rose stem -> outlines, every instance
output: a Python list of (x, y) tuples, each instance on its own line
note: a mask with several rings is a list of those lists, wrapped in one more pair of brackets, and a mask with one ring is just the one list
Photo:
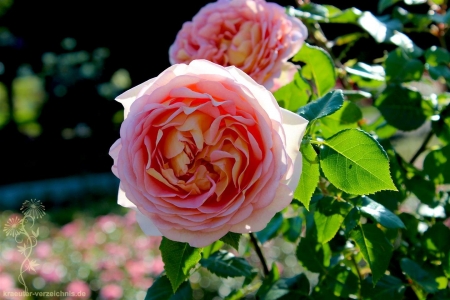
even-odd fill
[(270, 274), (269, 269), (268, 269), (266, 261), (262, 252), (258, 241), (254, 235), (253, 233), (249, 233), (250, 237), (251, 240), (254, 246), (256, 252), (262, 264), (263, 269), (265, 277), (266, 276)]

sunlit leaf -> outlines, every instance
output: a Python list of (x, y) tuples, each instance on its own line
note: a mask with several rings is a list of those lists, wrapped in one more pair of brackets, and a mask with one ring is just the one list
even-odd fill
[(304, 62), (309, 67), (313, 77), (317, 90), (319, 97), (323, 96), (335, 86), (336, 79), (336, 75), (335, 71), (334, 64), (330, 56), (326, 51), (321, 48), (309, 45), (305, 43), (300, 50), (292, 59), (295, 62)]
[(395, 51), (390, 52), (385, 62), (386, 78), (387, 82), (399, 82), (418, 81), (421, 79), (424, 68), (424, 66), (420, 60), (416, 59), (412, 59), (406, 56), (404, 52), (398, 47)]
[(319, 179), (320, 172), (319, 171), (319, 164), (318, 157), (316, 152), (308, 140), (304, 140), (301, 145), (300, 150), (302, 154), (302, 160), (303, 164), (302, 169), (302, 173), (300, 178), (299, 183), (294, 193), (294, 198), (298, 200), (304, 204), (307, 209), (309, 209), (309, 204), (313, 193), (317, 186)]
[(450, 144), (442, 148), (429, 152), (425, 158), (423, 167), (424, 169), (424, 173), (428, 175), (435, 183), (450, 183)]
[(320, 165), (325, 175), (332, 184), (344, 191), (351, 194), (368, 194), (383, 190), (396, 190), (389, 173), (389, 161), (385, 152), (378, 142), (368, 134), (360, 130), (352, 129), (348, 129), (340, 132), (329, 139), (325, 140), (324, 145), (320, 152)]
[(369, 265), (372, 272), (373, 281), (374, 285), (384, 274), (387, 268), (392, 255), (393, 247), (382, 231), (373, 224), (363, 224), (352, 231), (351, 236), (360, 249), (363, 256)]
[(368, 197), (364, 196), (362, 199), (361, 207), (360, 209), (362, 213), (387, 228), (394, 229), (401, 228), (405, 228), (405, 226), (401, 220), (393, 213), (387, 209), (382, 205), (374, 201)]
[(314, 219), (317, 231), (317, 237), (319, 243), (325, 243), (331, 240), (335, 236), (341, 225), (346, 215), (351, 208), (349, 203), (341, 202), (337, 201), (330, 197), (323, 197), (318, 203), (316, 207), (316, 211), (314, 213)]
[(164, 261), (164, 268), (169, 279), (174, 293), (176, 292), (178, 288), (185, 280), (189, 275), (189, 271), (200, 261), (201, 257), (201, 249), (192, 247), (187, 243), (175, 242), (163, 237), (160, 247), (163, 263)]

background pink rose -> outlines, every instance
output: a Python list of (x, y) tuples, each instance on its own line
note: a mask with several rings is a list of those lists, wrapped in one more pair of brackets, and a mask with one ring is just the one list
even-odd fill
[(121, 180), (118, 203), (137, 210), (137, 220), (147, 235), (163, 235), (172, 240), (186, 242), (195, 247), (204, 247), (230, 232), (244, 233), (262, 230), (276, 213), (286, 207), (290, 202), (301, 173), (301, 156), (298, 149), (307, 121), (295, 114), (280, 108), (271, 93), (236, 67), (223, 67), (205, 60), (195, 60), (188, 65), (182, 64), (174, 65), (156, 77), (120, 95), (117, 99), (125, 107), (125, 118), (120, 131), (121, 138), (111, 147), (110, 154), (114, 160), (112, 171)]
[[(170, 63), (188, 63), (195, 59), (205, 59), (224, 66), (234, 65), (244, 71), (260, 84), (273, 91), (292, 80), (293, 76), (288, 70), (292, 70), (294, 65), (287, 62), (301, 47), (307, 36), (307, 30), (303, 23), (297, 19), (286, 15), (284, 8), (275, 3), (268, 3), (263, 0), (221, 0), (204, 6), (191, 22), (186, 22), (178, 34), (174, 43), (169, 50)], [(281, 76), (281, 71), (288, 71), (287, 76)], [(284, 82), (280, 82), (279, 78), (285, 78)]]

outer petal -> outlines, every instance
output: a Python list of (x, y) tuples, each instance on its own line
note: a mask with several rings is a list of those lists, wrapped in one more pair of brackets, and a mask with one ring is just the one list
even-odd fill
[(237, 224), (233, 225), (230, 231), (238, 233), (243, 233), (256, 232), (264, 229), (275, 214), (288, 206), (292, 200), (293, 195), (293, 191), (287, 186), (282, 184), (278, 188), (275, 195), (274, 200), (270, 205), (257, 211), (253, 211), (252, 215), (245, 220)]
[(137, 211), (136, 214), (136, 219), (144, 233), (149, 236), (161, 236), (162, 234), (149, 218), (147, 217), (139, 211)]
[(288, 155), (291, 159), (293, 163), (292, 175), (287, 177), (286, 183), (293, 192), (297, 188), (298, 182), (300, 178), (302, 163), (302, 157), (299, 151), (300, 146), (308, 121), (300, 116), (289, 111), (285, 109), (281, 109), (282, 117), (283, 117), (282, 126), (284, 130), (286, 138), (286, 151)]
[(124, 107), (124, 118), (126, 118), (130, 110), (131, 105), (135, 100), (141, 90), (153, 84), (153, 83), (156, 79), (157, 78), (153, 78), (151, 79), (146, 81), (126, 91), (115, 98), (115, 100), (121, 103)]
[(205, 247), (218, 240), (230, 231), (229, 226), (223, 226), (217, 231), (210, 232), (198, 231), (190, 231), (182, 229), (176, 229), (170, 230), (162, 229), (162, 234), (169, 239), (181, 242), (185, 242), (189, 243), (193, 247)]
[(119, 177), (118, 171), (117, 166), (118, 168), (118, 159), (119, 153), (122, 147), (121, 143), (121, 139), (119, 138), (111, 147), (109, 153), (109, 155), (113, 158), (114, 162), (112, 169), (113, 174), (117, 177)]
[(231, 66), (226, 68), (239, 83), (245, 86), (249, 89), (266, 113), (269, 115), (270, 119), (281, 122), (280, 115), (279, 111), (280, 109), (278, 104), (273, 96), (266, 88), (259, 84), (254, 81), (251, 77), (241, 70), (233, 66)]

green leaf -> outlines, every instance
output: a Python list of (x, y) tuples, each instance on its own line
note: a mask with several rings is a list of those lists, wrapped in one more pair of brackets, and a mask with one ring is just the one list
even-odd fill
[(378, 3), (378, 13), (382, 13), (385, 9), (402, 0), (380, 0)]
[(367, 197), (363, 196), (362, 199), (361, 212), (366, 216), (379, 223), (385, 227), (390, 229), (405, 228), (405, 226), (399, 217), (398, 217), (393, 213), (380, 204)]
[(209, 245), (203, 248), (202, 253), (202, 257), (206, 259), (207, 258), (213, 253), (219, 250), (223, 247), (224, 243), (224, 242), (220, 241), (216, 241)]
[(301, 145), (300, 150), (302, 154), (302, 161), (303, 163), (301, 176), (299, 180), (299, 183), (294, 193), (294, 198), (298, 200), (308, 209), (311, 198), (316, 188), (319, 181), (320, 172), (319, 171), (319, 163), (317, 154), (308, 139), (303, 140)]
[(326, 278), (321, 284), (321, 289), (328, 290), (336, 297), (338, 297), (346, 299), (350, 299), (349, 295), (353, 295), (357, 294), (359, 286), (358, 282), (358, 278), (349, 268), (337, 265), (328, 273)]
[(375, 300), (398, 299), (402, 299), (406, 289), (406, 287), (401, 280), (393, 276), (387, 275), (383, 275), (383, 277), (379, 280), (375, 286), (373, 286), (372, 278), (368, 277), (362, 281), (361, 291), (361, 295), (363, 299), (370, 300)]
[(258, 291), (258, 299), (265, 300), (279, 300), (300, 299), (304, 297), (309, 295), (310, 284), (308, 278), (304, 274), (300, 274), (291, 278), (284, 278), (272, 283), (268, 288), (264, 289), (264, 293)]
[(314, 79), (315, 84), (317, 88), (317, 92), (320, 98), (324, 95), (334, 87), (336, 82), (336, 75), (335, 71), (334, 64), (330, 56), (326, 51), (321, 48), (309, 45), (310, 44), (305, 43), (300, 50), (292, 59), (295, 62), (304, 62), (309, 68), (311, 72)]
[(278, 231), (281, 227), (283, 222), (283, 217), (281, 213), (280, 213), (275, 214), (275, 215), (264, 229), (256, 233), (256, 235), (259, 241), (263, 244), (267, 241), (273, 238), (277, 235)]
[(202, 248), (196, 248), (192, 247), (187, 243), (175, 242), (163, 237), (160, 247), (162, 258), (165, 265), (165, 270), (168, 277), (171, 283), (174, 294), (178, 288), (185, 279), (189, 277), (189, 271), (200, 261)]
[(382, 21), (376, 17), (370, 12), (366, 11), (362, 15), (358, 20), (358, 24), (372, 36), (378, 43), (387, 42), (391, 43), (400, 47), (409, 54), (415, 57), (422, 56), (423, 50), (416, 46), (412, 40), (407, 36), (401, 32), (401, 25), (400, 21), (393, 19), (395, 20)]
[(340, 202), (331, 197), (325, 197), (320, 199), (316, 207), (316, 211), (314, 213), (314, 219), (317, 231), (317, 237), (319, 243), (325, 243), (331, 240), (335, 236), (341, 225), (346, 215), (350, 209), (350, 204), (344, 202)]
[(418, 128), (426, 121), (426, 117), (423, 111), (422, 104), (422, 97), (419, 92), (397, 85), (389, 85), (375, 102), (375, 106), (379, 109), (381, 113), (388, 123), (401, 130), (410, 131)]
[(189, 282), (184, 282), (180, 287), (177, 292), (178, 293), (173, 294), (171, 284), (167, 276), (162, 276), (156, 279), (156, 280), (147, 291), (146, 295), (145, 300), (192, 300), (192, 289)]
[(320, 153), (320, 165), (325, 175), (332, 184), (338, 188), (350, 194), (368, 194), (383, 190), (397, 190), (391, 179), (389, 172), (389, 160), (384, 150), (375, 139), (365, 132), (357, 129), (351, 129), (342, 131), (325, 141)]
[(446, 184), (450, 183), (450, 144), (442, 148), (429, 152), (425, 158), (424, 163), (423, 169), (424, 173), (428, 175), (436, 184), (441, 184), (445, 183)]
[(400, 261), (400, 266), (402, 270), (408, 277), (419, 285), (425, 292), (430, 293), (434, 293), (438, 291), (438, 284), (435, 280), (433, 276), (422, 268), (420, 265), (408, 258), (402, 258)]
[(360, 211), (357, 207), (353, 207), (347, 215), (344, 220), (343, 225), (345, 229), (344, 232), (345, 236), (348, 236), (352, 229), (353, 230), (358, 224), (361, 216)]
[(295, 242), (300, 236), (302, 228), (302, 220), (299, 216), (295, 216), (295, 217), (284, 219), (284, 223), (283, 228), (284, 228), (283, 233), (284, 237), (285, 237), (291, 242)]
[(432, 128), (438, 138), (446, 144), (450, 144), (450, 105), (447, 105), (440, 113), (436, 121), (436, 117), (432, 122)]
[(389, 53), (387, 58), (385, 62), (386, 80), (389, 82), (400, 82), (419, 81), (423, 75), (424, 66), (420, 60), (416, 59), (412, 59), (406, 56), (404, 52), (399, 47), (397, 49)]
[(336, 112), (319, 120), (317, 124), (319, 125), (318, 128), (322, 137), (324, 138), (328, 138), (345, 129), (358, 128), (357, 122), (362, 118), (362, 113), (358, 106), (348, 101), (344, 101), (342, 108)]
[(239, 250), (239, 242), (241, 235), (240, 233), (229, 232), (224, 236), (220, 239), (220, 240), (236, 249), (237, 250)]
[(343, 90), (344, 97), (348, 99), (350, 101), (359, 101), (359, 100), (372, 98), (372, 96), (370, 93), (360, 90)]
[(328, 93), (323, 97), (312, 102), (302, 107), (298, 110), (298, 114), (306, 119), (310, 121), (317, 119), (322, 118), (331, 114), (332, 114), (341, 108), (344, 102), (344, 98), (341, 90), (336, 90)]
[(423, 236), (423, 246), (432, 254), (440, 258), (450, 254), (450, 229), (441, 222), (435, 224), (426, 231)]
[(311, 87), (306, 80), (301, 77), (300, 72), (297, 72), (294, 76), (294, 80), (288, 84), (282, 87), (273, 93), (274, 96), (279, 103), (281, 107), (282, 107), (293, 112), (295, 112), (302, 106), (307, 104), (312, 94), (312, 90)]
[(201, 259), (200, 261), (201, 265), (217, 276), (226, 278), (228, 277), (251, 276), (253, 268), (245, 259), (240, 257), (236, 257), (232, 254), (223, 250), (214, 253), (207, 259)]
[(257, 298), (267, 294), (271, 287), (280, 277), (280, 272), (276, 263), (274, 262), (273, 261), (272, 267), (269, 273), (264, 279), (261, 285), (256, 294)]
[(416, 175), (410, 179), (406, 180), (405, 184), (408, 189), (417, 196), (421, 202), (426, 204), (431, 207), (435, 207), (439, 205), (439, 201), (435, 201), (435, 192), (436, 188), (434, 183), (425, 179), (422, 176)]
[(446, 64), (450, 63), (450, 54), (447, 49), (434, 46), (433, 46), (426, 50), (424, 55), (426, 60), (426, 63), (433, 67), (437, 66), (441, 64)]
[(330, 264), (331, 254), (330, 248), (328, 244), (322, 244), (318, 243), (311, 237), (307, 233), (307, 236), (301, 239), (296, 251), (296, 255), (299, 261), (303, 267), (312, 272), (323, 273)]
[(364, 224), (359, 226), (351, 233), (351, 237), (356, 243), (360, 249), (363, 256), (369, 265), (372, 272), (374, 286), (383, 275), (389, 264), (393, 249), (393, 247), (382, 231), (373, 224)]

